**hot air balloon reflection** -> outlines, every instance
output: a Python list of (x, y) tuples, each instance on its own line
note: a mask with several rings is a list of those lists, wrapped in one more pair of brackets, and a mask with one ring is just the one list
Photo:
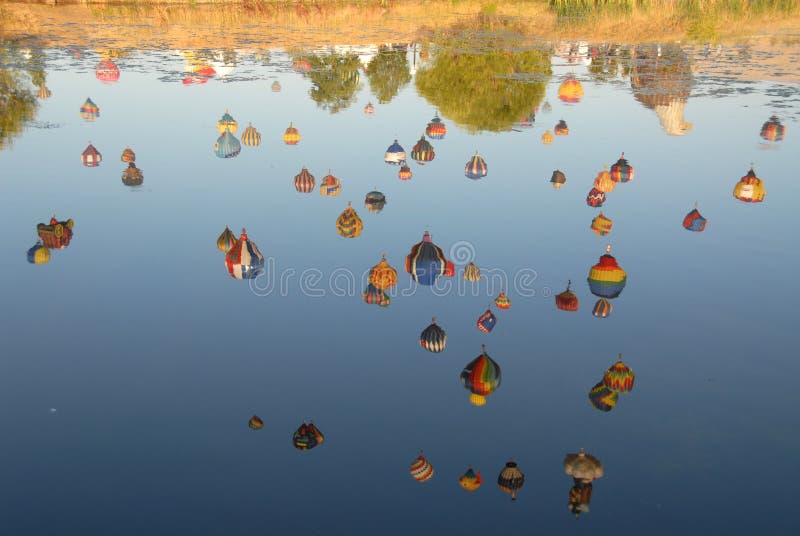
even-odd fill
[(378, 191), (371, 191), (366, 194), (365, 201), (365, 206), (368, 212), (373, 213), (378, 213), (382, 211), (386, 204), (386, 197), (382, 192)]
[(232, 134), (236, 133), (238, 129), (238, 122), (231, 116), (227, 110), (226, 111), (217, 123), (217, 130), (223, 135), (226, 131)]
[(591, 268), (587, 279), (590, 290), (593, 294), (599, 297), (612, 299), (618, 297), (626, 285), (627, 279), (626, 273), (618, 264), (615, 258), (610, 255), (611, 246), (607, 246), (606, 253), (600, 257), (599, 262)]
[(413, 173), (408, 165), (403, 164), (398, 172), (398, 179), (405, 181), (409, 180), (413, 177)]
[(428, 286), (433, 285), (439, 276), (453, 276), (455, 271), (454, 265), (446, 259), (442, 250), (432, 242), (431, 236), (429, 232), (425, 230), (422, 241), (412, 246), (410, 254), (406, 257), (405, 271), (410, 274), (413, 280), (419, 284)]
[(588, 194), (586, 200), (587, 205), (591, 207), (601, 207), (605, 201), (606, 197), (605, 193), (601, 191), (596, 188), (592, 188)]
[(385, 255), (383, 255), (381, 261), (370, 269), (369, 278), (369, 282), (377, 288), (381, 290), (387, 290), (394, 286), (397, 282), (397, 272), (386, 260)]
[(300, 173), (294, 176), (294, 186), (298, 193), (312, 193), (315, 187), (315, 178), (304, 165)]
[(227, 159), (237, 157), (241, 150), (241, 144), (239, 141), (229, 130), (225, 130), (216, 141), (214, 148), (215, 155), (219, 158)]
[(235, 236), (231, 230), (226, 226), (225, 230), (221, 234), (218, 238), (217, 243), (217, 247), (226, 254), (233, 246), (237, 240)]
[(297, 145), (301, 139), (301, 136), (297, 128), (292, 125), (294, 124), (290, 122), (290, 126), (286, 129), (283, 136), (283, 140), (286, 145)]
[(385, 163), (392, 165), (403, 165), (407, 159), (407, 155), (404, 149), (399, 144), (395, 138), (393, 143), (388, 147), (385, 153), (384, 159)]
[(129, 162), (127, 167), (122, 173), (121, 179), (123, 184), (127, 186), (141, 186), (143, 183), (143, 173), (141, 169), (136, 166), (134, 162)]
[(485, 160), (476, 152), (474, 156), (466, 163), (465, 170), (465, 176), (473, 180), (477, 180), (487, 176), (488, 170)]
[(121, 155), (121, 161), (126, 163), (135, 162), (136, 156), (133, 150), (129, 147), (127, 147), (123, 152)]
[(495, 326), (497, 321), (496, 317), (489, 308), (481, 315), (479, 317), (476, 324), (479, 330), (484, 333), (489, 333), (493, 330)]
[(569, 129), (567, 124), (562, 118), (553, 130), (555, 134), (561, 136), (565, 136), (569, 134)]
[(441, 327), (436, 324), (436, 318), (433, 318), (431, 323), (428, 327), (424, 329), (420, 335), (420, 345), (425, 349), (433, 353), (439, 353), (445, 350), (447, 338), (445, 331)]
[(300, 427), (293, 433), (293, 443), (296, 449), (301, 450), (310, 450), (320, 445), (324, 442), (324, 436), (311, 421), (308, 424), (304, 421)]
[(98, 63), (95, 70), (96, 78), (102, 82), (107, 83), (113, 83), (118, 81), (120, 77), (120, 69), (112, 60), (106, 59)]
[(592, 219), (592, 221), (590, 225), (590, 229), (598, 236), (606, 236), (611, 232), (613, 224), (612, 220), (604, 216), (602, 212), (599, 215)]
[(506, 310), (511, 307), (511, 303), (509, 299), (502, 290), (501, 292), (497, 297), (494, 302), (496, 306), (500, 309)]
[(85, 103), (81, 106), (80, 111), (80, 117), (87, 121), (94, 121), (100, 116), (99, 107), (91, 100), (93, 99), (87, 97)]
[(368, 283), (367, 287), (362, 294), (362, 300), (366, 303), (372, 305), (377, 305), (380, 307), (388, 307), (391, 302), (390, 296), (382, 290), (375, 287), (372, 283)]
[(553, 143), (554, 139), (555, 139), (553, 134), (550, 130), (546, 130), (546, 132), (541, 136), (541, 140), (544, 145), (549, 145)]
[(623, 183), (628, 182), (634, 179), (634, 169), (625, 158), (623, 153), (616, 163), (611, 166), (610, 173), (611, 180), (615, 182), (621, 182)]
[(430, 138), (434, 140), (440, 140), (444, 138), (446, 134), (447, 130), (446, 126), (441, 120), (437, 113), (428, 124), (426, 128), (426, 135)]
[(348, 206), (337, 219), (336, 224), (337, 231), (339, 235), (345, 238), (354, 238), (359, 236), (363, 229), (363, 225), (362, 221), (349, 202)]
[(565, 174), (559, 170), (554, 170), (550, 180), (552, 184), (553, 188), (557, 190), (561, 188), (567, 181)]
[(331, 174), (330, 169), (328, 174), (322, 178), (319, 191), (323, 197), (334, 197), (340, 195), (342, 189), (340, 180)]
[(763, 124), (759, 135), (765, 140), (775, 142), (782, 141), (785, 135), (786, 127), (782, 124), (777, 116), (774, 115), (769, 118), (769, 120)]
[(462, 384), (471, 394), (470, 401), (473, 405), (482, 406), (486, 404), (486, 397), (494, 393), (500, 387), (502, 376), (500, 367), (486, 352), (486, 346), (483, 345), (481, 354), (477, 357), (468, 363), (461, 373), (460, 377)]
[(523, 473), (518, 469), (517, 464), (513, 461), (508, 461), (498, 477), (498, 486), (502, 491), (511, 495), (512, 501), (516, 500), (516, 493), (523, 487), (525, 478)]
[(248, 427), (252, 430), (260, 430), (263, 428), (264, 424), (262, 419), (255, 415), (254, 415), (249, 419), (248, 423)]
[(32, 264), (44, 264), (49, 262), (51, 256), (48, 248), (44, 246), (40, 239), (36, 244), (27, 251), (27, 261)]
[(433, 160), (435, 156), (434, 150), (431, 144), (426, 140), (424, 134), (414, 146), (412, 147), (411, 158), (421, 165), (422, 165)]
[(687, 214), (683, 220), (683, 227), (687, 230), (694, 232), (700, 232), (704, 231), (707, 223), (707, 221), (699, 212), (695, 205), (695, 208)]
[(421, 451), (418, 456), (411, 465), (409, 471), (412, 477), (418, 482), (423, 483), (428, 481), (433, 477), (434, 471), (433, 467), (426, 459)]
[(264, 258), (255, 243), (249, 240), (245, 230), (243, 229), (239, 239), (234, 244), (226, 254), (225, 261), (226, 267), (230, 275), (236, 279), (253, 279), (259, 275), (264, 267)]
[(368, 103), (364, 108), (364, 113), (367, 115), (374, 115), (375, 111), (375, 109), (374, 105), (370, 102), (368, 102)]
[(280, 92), (282, 88), (281, 84), (276, 80), (271, 85), (271, 91), (276, 92)]
[(593, 185), (594, 189), (598, 190), (604, 193), (609, 193), (613, 191), (616, 186), (616, 182), (612, 179), (611, 175), (606, 166), (604, 166), (602, 171), (598, 172), (597, 176), (594, 180)]
[(590, 391), (588, 397), (593, 407), (598, 410), (605, 412), (609, 412), (616, 406), (618, 399), (618, 393), (606, 387), (602, 381), (596, 384)]
[(250, 123), (244, 131), (242, 135), (242, 143), (247, 146), (255, 147), (260, 145), (261, 141), (261, 135), (251, 123)]
[(751, 164), (749, 172), (744, 176), (740, 180), (735, 187), (733, 194), (735, 198), (741, 201), (749, 203), (757, 203), (762, 202), (765, 196), (765, 188), (761, 179), (757, 177)]
[(305, 59), (301, 59), (293, 61), (293, 70), (298, 73), (304, 74), (309, 73), (312, 69), (311, 65), (309, 61)]
[(563, 102), (572, 104), (580, 102), (581, 99), (584, 95), (584, 91), (580, 82), (571, 74), (560, 84), (558, 91), (558, 97)]
[(569, 492), (569, 510), (578, 518), (580, 514), (589, 512), (589, 505), (592, 493), (593, 481), (603, 476), (603, 467), (602, 462), (593, 456), (586, 453), (582, 447), (579, 453), (573, 453), (565, 455), (564, 464), (565, 473), (573, 478), (573, 486)]
[(69, 245), (73, 236), (73, 232), (74, 222), (71, 218), (65, 221), (59, 221), (53, 216), (48, 224), (39, 223), (37, 226), (37, 233), (44, 247), (50, 249), (64, 249)]
[(622, 361), (622, 354), (619, 354), (618, 361), (607, 370), (603, 378), (603, 385), (614, 392), (627, 393), (632, 390), (635, 378), (633, 371)]
[(563, 464), (564, 470), (567, 475), (571, 476), (576, 480), (588, 484), (604, 475), (603, 464), (596, 457), (586, 453), (582, 447), (579, 453), (570, 453), (565, 456)]
[(102, 160), (102, 155), (90, 142), (86, 149), (83, 152), (81, 156), (81, 161), (85, 167), (98, 167)]
[(466, 281), (472, 282), (476, 282), (480, 281), (481, 276), (479, 268), (473, 262), (469, 262), (466, 266), (464, 270), (463, 277)]
[(573, 312), (578, 310), (579, 306), (579, 302), (577, 296), (570, 290), (571, 280), (570, 280), (565, 291), (556, 295), (555, 298), (555, 302), (558, 309)]
[(467, 471), (459, 479), (459, 485), (468, 492), (472, 492), (478, 489), (481, 485), (483, 481), (480, 472), (476, 473), (472, 467), (469, 467)]

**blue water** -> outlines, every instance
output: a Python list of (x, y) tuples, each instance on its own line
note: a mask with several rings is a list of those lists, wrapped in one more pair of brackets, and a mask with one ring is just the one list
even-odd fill
[[(799, 183), (797, 85), (712, 79), (693, 71), (684, 114), (694, 127), (680, 137), (665, 132), (655, 111), (636, 100), (628, 76), (597, 83), (582, 63), (570, 64), (554, 53), (545, 93), (553, 111), (538, 110), (533, 128), (475, 133), (445, 115), (446, 139), (432, 142), (437, 156), (403, 183), (382, 155), (395, 138), (409, 153), (438, 107), (417, 95), (414, 78), (388, 103), (379, 105), (363, 72), (352, 105), (333, 115), (309, 99), (311, 85), (282, 50), (273, 50), (267, 65), (240, 51), (233, 71), (196, 87), (181, 84), (184, 61), (176, 51), (136, 51), (119, 60), (120, 81), (104, 85), (93, 73), (100, 56), (43, 50), (50, 98), (41, 102), (36, 118), (0, 155), (0, 225), (3, 231), (0, 325), (1, 533), (12, 535), (95, 534), (453, 534), (577, 533), (610, 534), (794, 534), (793, 499), (782, 484), (797, 477), (796, 380), (800, 371), (794, 348)], [(227, 224), (237, 233), (243, 226), (266, 258), (266, 274), (252, 282), (231, 279), (214, 241)], [(576, 521), (566, 508), (572, 479), (562, 469), (563, 456), (582, 447), (603, 461), (606, 476), (595, 481), (590, 511)], [(629, 278), (608, 319), (593, 318), (586, 276), (608, 245)], [(588, 228), (598, 211), (584, 203), (593, 178), (623, 152), (635, 168), (635, 179), (611, 192), (601, 211), (614, 221), (611, 235), (598, 238)], [(414, 286), (404, 268), (405, 257), (426, 229), (458, 269), (434, 288)], [(503, 371), (502, 384), (482, 408), (472, 406), (458, 376), (484, 345)], [(635, 388), (608, 414), (593, 409), (586, 395), (620, 353), (636, 375)], [(40, 267), (26, 263), (25, 252), (37, 241), (36, 225), (52, 216), (75, 221), (73, 242)], [(249, 121), (262, 133), (262, 144), (228, 160), (215, 157), (216, 122), (227, 109), (239, 122), (239, 137)], [(365, 305), (361, 299), (367, 273), (383, 253), (400, 274), (388, 308)], [(319, 180), (330, 171), (342, 181), (341, 197), (297, 194), (292, 179), (304, 166)], [(752, 163), (767, 187), (763, 204), (744, 204), (731, 194)], [(478, 332), (475, 323), (502, 288), (513, 302), (489, 335)], [(496, 487), (497, 475), (510, 458), (527, 477), (515, 503)], [(291, 432), (311, 418), (325, 435), (325, 443), (310, 452), (294, 450)], [(338, 237), (334, 222), (350, 200), (364, 222), (363, 234), (354, 240)], [(443, 354), (426, 353), (417, 340), (434, 315), (449, 337)], [(120, 182), (122, 149), (132, 147), (145, 184), (131, 189)], [(586, 91), (577, 105), (559, 102), (557, 87), (572, 72)], [(435, 468), (434, 479), (420, 485), (407, 472), (420, 449)], [(557, 311), (553, 298), (569, 280), (581, 303), (578, 313)], [(765, 142), (758, 131), (773, 112), (787, 125), (783, 142)], [(472, 182), (462, 170), (476, 149), (487, 160), (488, 177)], [(688, 233), (680, 223), (696, 202), (709, 223), (703, 233)], [(485, 477), (483, 486), (471, 495), (457, 485), (470, 464)], [(387, 205), (380, 214), (367, 213), (362, 200), (373, 188), (386, 193)], [(104, 156), (99, 168), (83, 168), (79, 156), (90, 140)], [(472, 285), (459, 277), (469, 259), (493, 277)], [(563, 118), (571, 131), (546, 147), (539, 138)], [(77, 112), (88, 95), (101, 108), (98, 120), (86, 123)], [(297, 146), (286, 146), (280, 136), (292, 121), (303, 137)], [(548, 180), (556, 167), (567, 173), (567, 185), (555, 191)], [(265, 420), (263, 431), (247, 429), (253, 413)], [(362, 112), (371, 100), (375, 115)]]

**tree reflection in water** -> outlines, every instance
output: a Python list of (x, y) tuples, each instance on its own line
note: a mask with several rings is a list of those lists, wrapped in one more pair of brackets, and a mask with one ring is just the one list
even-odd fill
[(0, 99), (0, 150), (10, 147), (13, 139), (21, 134), (24, 126), (35, 118), (38, 108), (34, 86), (45, 86), (45, 76), (43, 68), (43, 57), (40, 52), (8, 46), (0, 46)]
[(389, 103), (398, 93), (401, 89), (410, 82), (411, 76), (407, 56), (407, 45), (401, 45), (381, 46), (376, 54), (365, 67), (371, 90), (381, 104)]
[(492, 24), (490, 29), (477, 34), (469, 29), (457, 29), (434, 37), (432, 60), (420, 69), (416, 76), (416, 86), (419, 93), (440, 111), (442, 116), (454, 121), (470, 132), (510, 130), (515, 122), (530, 115), (539, 105), (545, 94), (545, 88), (551, 74), (550, 60), (551, 49), (529, 45), (511, 26), (501, 23)]
[(309, 68), (304, 74), (313, 84), (310, 93), (311, 98), (316, 102), (318, 106), (332, 113), (336, 113), (349, 107), (355, 100), (356, 94), (361, 88), (359, 71), (361, 64), (358, 56), (353, 52), (341, 53), (333, 52), (293, 55), (294, 63), (306, 62)]

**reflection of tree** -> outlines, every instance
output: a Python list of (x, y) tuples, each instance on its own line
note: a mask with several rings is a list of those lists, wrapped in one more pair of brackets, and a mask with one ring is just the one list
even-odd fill
[(32, 79), (44, 84), (45, 78), (41, 63), (41, 56), (37, 54), (29, 54), (25, 57), (16, 50), (5, 47), (0, 47), (0, 65), (23, 67), (7, 67), (0, 70), (0, 150), (10, 147), (12, 139), (20, 134), (25, 124), (34, 119), (38, 108), (36, 97), (32, 89)]
[(357, 55), (353, 53), (342, 54), (334, 52), (326, 54), (316, 54), (293, 58), (295, 62), (305, 59), (311, 67), (310, 71), (304, 75), (310, 79), (314, 85), (310, 92), (311, 98), (321, 107), (333, 113), (346, 109), (355, 99), (355, 95), (361, 87), (359, 73), (360, 61)]
[(619, 75), (626, 77), (630, 74), (631, 64), (631, 52), (629, 48), (614, 44), (602, 44), (593, 48), (593, 55), (591, 63), (588, 68), (589, 72), (595, 80), (600, 82), (607, 81), (615, 78)]
[(471, 131), (489, 130), (494, 131), (509, 130), (515, 121), (528, 116), (544, 97), (546, 83), (551, 74), (549, 50), (525, 48), (512, 40), (497, 41), (490, 38), (476, 51), (463, 51), (458, 48), (459, 38), (455, 37), (448, 39), (442, 39), (432, 61), (416, 75), (416, 85), (419, 93), (440, 110), (442, 115), (455, 121)]
[(379, 103), (384, 104), (390, 102), (411, 79), (411, 75), (406, 54), (406, 45), (395, 47), (381, 46), (378, 52), (367, 65), (367, 73), (371, 90), (375, 95)]

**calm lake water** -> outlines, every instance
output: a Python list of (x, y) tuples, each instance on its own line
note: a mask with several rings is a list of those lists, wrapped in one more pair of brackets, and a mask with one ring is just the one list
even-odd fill
[[(798, 474), (796, 299), (800, 85), (747, 76), (747, 62), (760, 62), (735, 48), (675, 44), (531, 43), (503, 35), (387, 45), (326, 45), (314, 50), (123, 50), (3, 45), (4, 123), (0, 167), (2, 357), (0, 364), (1, 533), (12, 535), (95, 534), (523, 534), (633, 534), (792, 534), (794, 498), (784, 489)], [(608, 246), (628, 278), (607, 319), (596, 316), (587, 276)], [(252, 281), (232, 278), (215, 240), (228, 225), (238, 237), (242, 227), (264, 257), (263, 270)], [(578, 521), (567, 507), (573, 482), (562, 461), (583, 448), (602, 462), (605, 474), (593, 482), (591, 502)], [(428, 286), (415, 284), (405, 269), (406, 258), (427, 230), (456, 271)], [(635, 386), (608, 412), (595, 409), (587, 396), (620, 354), (635, 374)], [(502, 371), (502, 382), (478, 408), (459, 377), (483, 347)], [(399, 274), (387, 308), (363, 303), (368, 272), (384, 255)], [(595, 178), (623, 154), (635, 171), (633, 181), (617, 183), (601, 208), (586, 206)], [(262, 140), (228, 159), (214, 152), (226, 110), (237, 121), (236, 144), (250, 122)], [(436, 113), (447, 128), (443, 139), (428, 138), (436, 157), (423, 165), (410, 157)], [(26, 252), (41, 238), (57, 246), (70, 231), (45, 227), (52, 218), (74, 221), (68, 246), (28, 262)], [(515, 502), (497, 488), (498, 474), (513, 459), (526, 477)], [(742, 202), (732, 194), (752, 165), (766, 192), (762, 203)], [(291, 434), (311, 419), (326, 439), (310, 452), (294, 449)], [(420, 334), (434, 318), (448, 335), (445, 351), (431, 354), (420, 346)], [(405, 149), (412, 179), (403, 181), (383, 158), (395, 139)], [(336, 220), (350, 202), (364, 224), (360, 237), (342, 238)], [(132, 148), (142, 185), (124, 185), (121, 153)], [(421, 449), (435, 471), (430, 481), (419, 483), (408, 472)], [(555, 298), (569, 282), (580, 305), (574, 313), (557, 309)], [(477, 150), (487, 166), (486, 177), (470, 181), (464, 169)], [(707, 222), (703, 232), (690, 232), (681, 224), (695, 205)], [(311, 194), (297, 193), (294, 180), (305, 165), (316, 181)], [(485, 482), (471, 494), (458, 485), (470, 465)], [(340, 196), (320, 196), (320, 182), (330, 172), (341, 182)], [(387, 204), (376, 214), (364, 206), (368, 191), (383, 192)], [(614, 223), (606, 237), (589, 229), (600, 212)], [(489, 306), (498, 321), (489, 334), (475, 324)], [(482, 270), (480, 282), (464, 281), (463, 272), (471, 260)], [(82, 155), (90, 142), (103, 157), (98, 167)], [(295, 146), (283, 142), (290, 122), (302, 137)], [(100, 109), (97, 117), (79, 112), (88, 97)], [(568, 179), (559, 190), (549, 181), (556, 168)], [(569, 133), (543, 141), (562, 119)], [(513, 304), (506, 311), (493, 304), (502, 290)], [(253, 414), (263, 419), (263, 430), (247, 427)], [(765, 133), (760, 132), (773, 115), (782, 123)]]

